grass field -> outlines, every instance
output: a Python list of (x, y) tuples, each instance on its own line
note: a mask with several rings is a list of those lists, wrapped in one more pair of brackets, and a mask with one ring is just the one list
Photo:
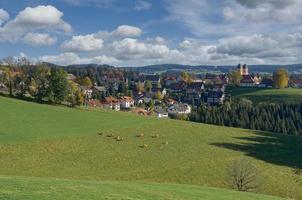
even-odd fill
[(253, 88), (232, 88), (230, 93), (232, 98), (243, 98), (241, 97), (247, 98), (251, 100), (256, 103), (263, 102), (269, 102), (269, 103), (273, 102), (277, 103), (296, 102), (302, 102), (302, 89), (289, 88), (283, 89), (273, 89)]
[[(248, 158), (258, 168), (262, 183), (256, 192), (283, 197), (302, 199), (302, 178), (293, 174), (293, 167), (302, 167), (302, 142), (296, 138), (274, 134), (259, 132), (172, 120), (161, 120), (154, 118), (147, 118), (128, 113), (79, 109), (42, 105), (0, 97), (0, 173), (3, 177), (0, 182), (0, 197), (5, 194), (7, 199), (14, 199), (21, 188), (28, 188), (45, 185), (41, 192), (37, 191), (40, 195), (49, 195), (47, 188), (48, 178), (71, 179), (62, 182), (68, 184), (83, 185), (84, 182), (72, 182), (73, 179), (81, 181), (95, 181), (96, 195), (100, 192), (98, 188), (106, 181), (113, 181), (122, 189), (124, 181), (154, 183), (200, 185), (213, 187), (230, 188), (227, 172), (228, 166), (235, 160), (239, 158)], [(162, 191), (178, 191), (178, 187), (165, 185)], [(112, 134), (122, 137), (123, 141), (118, 142), (111, 137), (106, 137)], [(124, 199), (139, 199), (142, 194), (139, 189), (134, 195), (139, 196)], [(43, 179), (27, 178), (13, 178), (18, 176), (27, 177), (43, 177)], [(28, 199), (32, 195), (32, 199), (36, 198), (34, 192), (28, 192)], [(180, 189), (178, 198), (183, 199), (180, 195), (186, 195)], [(141, 185), (143, 191), (148, 191), (146, 185)], [(148, 148), (141, 148), (143, 144), (148, 144)], [(154, 191), (159, 190), (161, 186), (155, 186)], [(140, 134), (144, 134), (144, 137), (135, 137)], [(149, 197), (145, 199), (152, 199), (152, 192)], [(188, 190), (193, 192), (195, 186)], [(64, 187), (56, 192), (64, 191)], [(97, 135), (100, 131), (104, 135)], [(150, 137), (159, 134), (156, 138)], [(29, 182), (23, 185), (22, 181)], [(110, 189), (106, 192), (110, 195)], [(222, 195), (220, 199), (226, 197)], [(161, 192), (153, 192), (157, 194)]]
[(201, 200), (215, 200), (219, 199), (230, 200), (236, 199), (253, 200), (277, 200), (282, 198), (274, 197), (250, 193), (242, 193), (229, 190), (189, 185), (165, 184), (156, 184), (133, 182), (107, 182), (89, 181), (69, 180), (65, 179), (37, 178), (5, 177), (0, 177), (0, 199), (15, 200), (54, 200), (81, 200), (85, 199), (94, 200), (143, 200)]

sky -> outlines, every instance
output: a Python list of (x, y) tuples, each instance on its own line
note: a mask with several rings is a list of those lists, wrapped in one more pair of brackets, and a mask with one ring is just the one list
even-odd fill
[(239, 63), (256, 64), (279, 64), (302, 63), (302, 14), (301, 10), (302, 0), (21, 0), (0, 0), (0, 58), (11, 56), (24, 56), (34, 61), (44, 61), (62, 65), (95, 63), (100, 64), (108, 64), (116, 66), (139, 66), (169, 63), (195, 65), (235, 65)]

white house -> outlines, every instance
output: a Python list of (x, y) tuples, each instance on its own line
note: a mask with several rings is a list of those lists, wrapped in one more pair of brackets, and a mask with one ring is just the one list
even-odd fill
[(130, 108), (134, 106), (134, 101), (131, 97), (127, 96), (122, 96), (120, 99), (120, 107), (123, 108)]
[(168, 109), (168, 113), (171, 115), (186, 114), (190, 114), (191, 112), (191, 106), (187, 104), (183, 104), (181, 103), (179, 104), (175, 104), (169, 107)]

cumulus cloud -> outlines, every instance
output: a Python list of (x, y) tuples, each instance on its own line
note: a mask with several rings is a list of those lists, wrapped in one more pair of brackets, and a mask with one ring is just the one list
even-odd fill
[(72, 52), (83, 51), (96, 51), (102, 49), (104, 41), (100, 38), (96, 38), (94, 35), (90, 34), (89, 35), (85, 35), (73, 36), (72, 39), (64, 42), (61, 47), (66, 51)]
[(49, 46), (55, 44), (57, 42), (57, 38), (56, 37), (52, 37), (48, 34), (42, 33), (27, 33), (24, 37), (24, 43), (29, 44), (27, 45), (38, 46)]
[(112, 57), (108, 57), (104, 55), (97, 56), (93, 57), (80, 57), (78, 54), (70, 52), (66, 52), (58, 55), (48, 55), (40, 57), (39, 60), (41, 61), (59, 64), (60, 65), (80, 64), (94, 63), (99, 64), (114, 64), (118, 63), (118, 60)]
[(167, 46), (162, 44), (150, 43), (146, 41), (140, 41), (136, 39), (129, 38), (125, 38), (124, 40), (118, 41), (113, 42), (112, 47), (112, 53), (119, 59), (123, 60), (140, 59), (161, 59), (169, 57), (172, 52), (170, 48)]
[(13, 19), (4, 24), (4, 26), (0, 27), (0, 41), (4, 41), (15, 42), (19, 40), (23, 37), (29, 32), (44, 31), (49, 31), (47, 32), (56, 31), (70, 32), (72, 28), (69, 24), (62, 19), (63, 13), (56, 8), (50, 5), (46, 6), (41, 5), (36, 7), (27, 7), (22, 11)]
[(124, 37), (138, 37), (142, 34), (142, 30), (140, 28), (132, 26), (126, 25), (120, 25), (122, 26), (118, 26), (116, 30), (112, 32), (112, 34), (117, 36)]
[(138, 11), (145, 10), (149, 10), (152, 6), (153, 5), (149, 2), (144, 0), (140, 0), (136, 1), (134, 9)]
[(2, 9), (0, 9), (0, 25), (1, 27), (2, 23), (6, 22), (9, 18), (10, 17), (8, 12), (6, 10)]

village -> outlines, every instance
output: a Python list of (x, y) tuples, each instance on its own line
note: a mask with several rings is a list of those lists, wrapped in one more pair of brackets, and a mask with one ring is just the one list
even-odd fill
[[(130, 76), (112, 73), (103, 75), (101, 80), (97, 83), (93, 83), (89, 77), (83, 77), (85, 84), (79, 86), (84, 94), (84, 105), (97, 108), (101, 108), (118, 111), (120, 110), (133, 112), (142, 115), (155, 115), (159, 118), (164, 118), (168, 117), (175, 118), (182, 118), (191, 113), (192, 109), (202, 104), (209, 106), (218, 106), (231, 99), (231, 97), (227, 90), (228, 87), (235, 85), (239, 87), (249, 87), (272, 88), (273, 81), (271, 76), (262, 76), (258, 74), (249, 73), (248, 66), (239, 64), (233, 71), (228, 74), (213, 74), (209, 73), (203, 74), (190, 74), (187, 72), (182, 72), (171, 74), (154, 74), (150, 75), (142, 74), (138, 74)], [(68, 79), (80, 84), (78, 77), (69, 72)]]

